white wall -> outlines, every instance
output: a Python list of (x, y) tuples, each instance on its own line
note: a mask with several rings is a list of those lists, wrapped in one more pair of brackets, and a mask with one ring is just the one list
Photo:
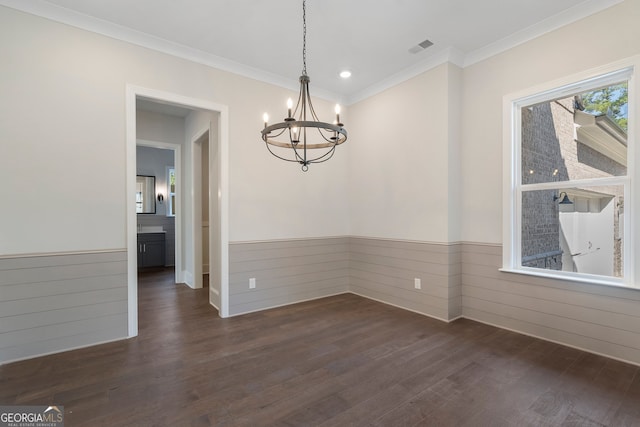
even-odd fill
[[(330, 163), (314, 167), (304, 175), (297, 165), (282, 163), (271, 156), (261, 144), (262, 113), (266, 110), (276, 114), (284, 111), (284, 101), (294, 94), (283, 89), (13, 10), (0, 6), (0, 53), (3, 65), (0, 69), (1, 115), (0, 140), (4, 141), (0, 167), (0, 180), (20, 184), (3, 188), (2, 198), (11, 208), (5, 209), (0, 227), (0, 254), (94, 250), (126, 247), (125, 140), (125, 87), (130, 84), (209, 101), (229, 106), (230, 134), (230, 240), (259, 240), (291, 237), (343, 235), (348, 233), (347, 195), (345, 189), (347, 157), (342, 149)], [(332, 103), (317, 100), (316, 111), (331, 118)]]
[(4, 184), (1, 197), (4, 206), (0, 228), (0, 254), (38, 253), (123, 248), (125, 244), (124, 88), (121, 76), (113, 72), (123, 58), (114, 51), (114, 41), (0, 7), (0, 56), (3, 64), (0, 68), (0, 140), (2, 144), (0, 159), (0, 179)]
[[(286, 116), (286, 101), (289, 97), (296, 99), (297, 93), (266, 85), (246, 86), (237, 91), (238, 104), (230, 107), (231, 133), (230, 156), (232, 160), (230, 167), (230, 241), (260, 241), (274, 239), (341, 236), (349, 234), (348, 185), (347, 173), (351, 164), (344, 146), (338, 147), (333, 158), (326, 163), (310, 165), (308, 172), (303, 173), (299, 164), (286, 162), (273, 157), (267, 150), (259, 132), (263, 126), (262, 117), (265, 111), (273, 118)], [(314, 107), (321, 120), (331, 121), (335, 117), (334, 104), (314, 98)], [(351, 121), (349, 112), (346, 107), (340, 117), (350, 133), (355, 120)], [(356, 143), (356, 139), (349, 139), (345, 145)], [(310, 89), (313, 95), (313, 82)]]
[(452, 64), (448, 64), (448, 97), (447, 101), (448, 111), (448, 139), (447, 143), (448, 155), (448, 198), (448, 242), (457, 242), (461, 240), (462, 203), (461, 196), (462, 174), (461, 155), (462, 133), (462, 125), (464, 118), (462, 114), (463, 98), (463, 70)]
[(459, 183), (459, 119), (461, 70), (453, 64), (444, 64), (350, 107), (350, 114), (354, 123), (349, 131), (355, 135), (349, 143), (350, 162), (349, 167), (351, 225), (352, 235), (361, 236), (437, 242), (448, 242), (457, 236), (459, 213), (457, 199)]
[(637, 22), (640, 15), (640, 1), (626, 1), (613, 7), (564, 27), (464, 69), (463, 95), (462, 192), (463, 215), (462, 226), (462, 240), (475, 242), (502, 243), (502, 102), (505, 95), (523, 90), (580, 72), (608, 64), (640, 53), (640, 27)]
[(165, 114), (137, 109), (136, 114), (136, 135), (138, 139), (156, 142), (161, 142), (175, 144), (181, 144), (184, 142), (185, 122), (185, 118)]

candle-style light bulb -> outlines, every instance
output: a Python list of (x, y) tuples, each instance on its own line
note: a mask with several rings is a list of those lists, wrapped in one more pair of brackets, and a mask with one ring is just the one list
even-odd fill
[(293, 102), (291, 98), (290, 97), (287, 101), (288, 117), (289, 118), (293, 117), (292, 116), (292, 110)]
[(342, 126), (342, 124), (340, 122), (340, 116), (341, 108), (339, 104), (336, 104), (335, 108), (336, 118), (336, 123), (338, 126)]
[(269, 117), (267, 113), (266, 112), (263, 114), (264, 126), (267, 127)]
[(298, 127), (293, 127), (291, 128), (292, 134), (292, 142), (296, 143), (299, 142), (298, 133)]

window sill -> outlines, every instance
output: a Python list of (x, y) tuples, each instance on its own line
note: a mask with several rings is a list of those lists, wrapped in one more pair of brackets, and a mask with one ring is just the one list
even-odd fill
[(580, 275), (568, 272), (560, 272), (540, 271), (537, 269), (528, 269), (524, 268), (520, 269), (508, 268), (499, 268), (499, 271), (507, 273), (519, 274), (538, 277), (573, 282), (614, 287), (640, 291), (640, 287), (635, 286), (625, 283), (623, 279), (613, 278), (608, 278), (601, 276), (581, 274)]

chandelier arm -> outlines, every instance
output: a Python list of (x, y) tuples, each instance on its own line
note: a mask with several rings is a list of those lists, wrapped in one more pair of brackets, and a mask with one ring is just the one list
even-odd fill
[[(335, 145), (340, 145), (347, 140), (344, 138), (339, 138), (338, 142), (331, 141), (331, 142), (313, 143), (314, 144), (307, 143), (307, 149), (312, 150), (326, 148), (331, 148)], [(287, 142), (281, 142), (268, 139), (268, 141), (264, 141), (269, 145), (289, 149), (293, 148), (291, 143)], [(295, 145), (300, 145), (299, 143)]]
[(333, 156), (335, 152), (335, 149), (332, 149), (329, 156), (325, 159), (314, 162), (315, 163), (322, 163), (327, 161), (331, 159)]
[(307, 121), (308, 97), (308, 77), (304, 76), (301, 76), (301, 95), (302, 101), (301, 105), (300, 120)]
[(314, 120), (319, 122), (320, 121), (316, 113), (312, 103), (311, 100), (311, 99), (308, 89), (306, 93), (306, 94), (309, 107), (309, 110)]
[(282, 135), (287, 129), (288, 128), (283, 128), (280, 132), (274, 135), (270, 135), (271, 137), (272, 138), (276, 138)]
[(307, 163), (308, 165), (307, 158), (308, 160), (307, 153), (307, 130), (306, 126), (303, 130), (304, 134), (303, 139), (303, 158), (305, 166)]
[(275, 153), (268, 144), (266, 144), (267, 146), (268, 151), (275, 157), (285, 161), (292, 162), (299, 162), (299, 160), (294, 160), (283, 157)]
[[(339, 141), (338, 135), (338, 131), (320, 128), (318, 128), (318, 132), (323, 139), (328, 142), (332, 144), (339, 145), (337, 142)], [(332, 136), (328, 137), (324, 134), (328, 134)]]
[[(302, 157), (299, 153), (297, 147), (301, 144), (292, 144), (291, 147), (293, 149), (294, 155), (297, 160), (294, 160), (301, 164), (305, 165), (308, 164), (308, 163), (305, 158)], [(304, 150), (306, 151), (306, 147)]]
[[(306, 164), (306, 147), (304, 143), (303, 143), (297, 142), (299, 143), (291, 143), (291, 148), (293, 151), (294, 155), (297, 160), (298, 161), (303, 164)], [(299, 153), (300, 149), (305, 155), (303, 156)]]
[(320, 156), (309, 162), (310, 163), (321, 163), (325, 162), (331, 158), (335, 152), (335, 146), (333, 146), (333, 147), (321, 156)]
[(301, 164), (306, 164), (306, 162), (295, 147), (293, 147), (293, 150), (296, 160), (293, 160)]
[(295, 108), (292, 114), (292, 117), (295, 118), (297, 117), (298, 112), (300, 108), (302, 96), (302, 90), (300, 90), (296, 104)]
[[(298, 127), (298, 142), (294, 143), (291, 137), (291, 131), (289, 132), (290, 140), (290, 146), (293, 151), (294, 155), (298, 162), (305, 164), (304, 159), (300, 155), (298, 151), (298, 147), (301, 145), (300, 142), (302, 132), (300, 127)], [(288, 128), (291, 129), (291, 127)]]

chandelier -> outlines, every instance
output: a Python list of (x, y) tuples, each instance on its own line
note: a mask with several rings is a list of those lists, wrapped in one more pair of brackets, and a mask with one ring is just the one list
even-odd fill
[(310, 80), (307, 74), (306, 57), (306, 0), (303, 0), (303, 65), (302, 74), (299, 79), (300, 85), (299, 95), (294, 110), (292, 98), (287, 100), (287, 117), (281, 122), (269, 125), (267, 112), (264, 116), (264, 128), (261, 132), (263, 141), (271, 154), (280, 159), (301, 164), (302, 170), (306, 172), (310, 163), (320, 163), (329, 160), (333, 155), (337, 146), (347, 141), (347, 132), (340, 120), (340, 105), (335, 106), (335, 120), (332, 124), (320, 121), (313, 107), (309, 90), (309, 84)]

